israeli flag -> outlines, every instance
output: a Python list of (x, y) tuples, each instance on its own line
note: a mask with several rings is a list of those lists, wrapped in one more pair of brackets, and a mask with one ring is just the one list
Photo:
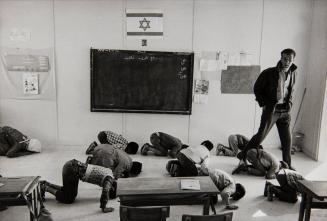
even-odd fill
[(127, 37), (130, 38), (135, 38), (146, 39), (153, 38), (157, 39), (159, 38), (163, 38), (163, 14), (161, 11), (157, 10), (149, 9), (150, 10), (142, 9), (126, 9), (126, 23)]

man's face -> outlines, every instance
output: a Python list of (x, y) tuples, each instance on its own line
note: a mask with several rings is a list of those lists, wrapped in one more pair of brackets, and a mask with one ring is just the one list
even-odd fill
[(288, 71), (288, 70), (293, 63), (294, 61), (294, 55), (292, 54), (282, 54), (281, 59), (282, 68), (284, 71)]

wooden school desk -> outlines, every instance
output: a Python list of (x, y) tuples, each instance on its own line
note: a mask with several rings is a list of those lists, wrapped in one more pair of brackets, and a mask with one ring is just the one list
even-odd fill
[[(209, 176), (199, 176), (195, 177), (164, 177), (142, 178), (124, 178), (118, 179), (117, 188), (117, 195), (120, 199), (120, 204), (127, 206), (151, 206), (174, 205), (186, 205), (203, 204), (203, 215), (208, 215), (210, 205), (214, 213), (216, 213), (212, 200), (213, 197), (219, 193), (219, 191)], [(181, 190), (181, 179), (195, 179), (200, 181), (200, 190)]]
[(27, 205), (30, 213), (30, 221), (36, 221), (40, 211), (40, 189), (38, 183), (40, 176), (27, 176), (25, 177), (0, 177), (0, 204), (6, 206), (18, 206)]
[[(302, 196), (301, 205), (300, 203), (299, 221), (306, 220), (304, 221), (309, 221), (310, 219), (311, 212), (311, 208), (314, 208), (327, 209), (327, 202), (323, 200), (327, 199), (327, 181), (318, 181), (300, 180), (302, 181), (298, 181), (301, 190)], [(319, 200), (313, 202), (313, 198), (314, 199)]]

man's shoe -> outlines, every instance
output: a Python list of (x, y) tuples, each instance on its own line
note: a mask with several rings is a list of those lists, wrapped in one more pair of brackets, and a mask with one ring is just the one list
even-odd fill
[(92, 154), (92, 153), (94, 149), (97, 145), (97, 144), (95, 141), (91, 143), (87, 149), (86, 152), (87, 155)]
[(147, 153), (149, 150), (150, 144), (146, 143), (142, 146), (141, 151), (141, 155), (147, 155)]
[(289, 169), (295, 171), (297, 170), (293, 167), (291, 166), (290, 166), (289, 165)]
[(268, 181), (266, 181), (264, 189), (264, 196), (267, 197), (268, 195), (268, 187), (273, 184)]

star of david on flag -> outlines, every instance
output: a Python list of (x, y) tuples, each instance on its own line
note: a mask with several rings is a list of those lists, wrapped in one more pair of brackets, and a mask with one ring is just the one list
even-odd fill
[(163, 14), (160, 10), (150, 9), (149, 10), (143, 9), (126, 9), (126, 25), (127, 37), (129, 38), (133, 38), (148, 39), (153, 38), (157, 39), (159, 38), (163, 38)]

